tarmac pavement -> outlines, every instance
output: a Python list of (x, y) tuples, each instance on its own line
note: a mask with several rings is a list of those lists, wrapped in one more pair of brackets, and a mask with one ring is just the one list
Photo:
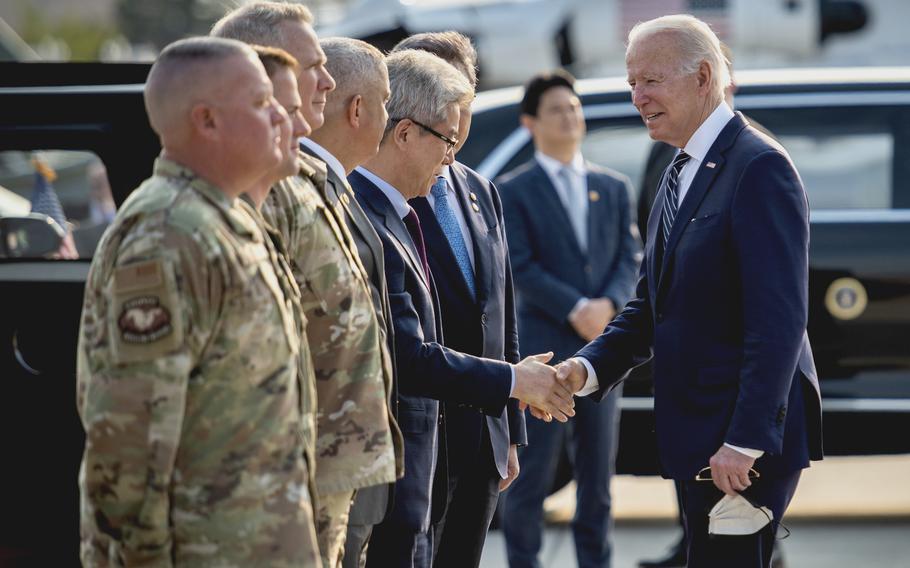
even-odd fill
[[(910, 455), (896, 456), (850, 457), (830, 457), (804, 471), (797, 493), (784, 519), (792, 534), (781, 543), (787, 568), (910, 568)], [(638, 560), (661, 557), (680, 534), (675, 524), (675, 500), (671, 482), (657, 477), (616, 476), (612, 488), (616, 523), (613, 540), (613, 568), (635, 568)], [(542, 568), (577, 568), (571, 531), (568, 525), (574, 511), (574, 486), (568, 487), (550, 497), (545, 504), (546, 514), (550, 522), (545, 532), (541, 558)], [(504, 540), (500, 531), (494, 531), (488, 536), (480, 568), (507, 568)]]

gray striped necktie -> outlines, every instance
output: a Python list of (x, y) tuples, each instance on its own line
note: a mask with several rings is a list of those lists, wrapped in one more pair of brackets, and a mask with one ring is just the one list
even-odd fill
[(669, 235), (678, 211), (679, 203), (678, 194), (679, 176), (683, 167), (691, 157), (684, 152), (680, 151), (670, 166), (664, 178), (664, 193), (665, 197), (662, 215), (662, 225), (663, 249), (666, 250)]
[(572, 182), (572, 171), (567, 167), (563, 167), (557, 172), (557, 176), (562, 186), (563, 200), (578, 243), (582, 251), (587, 251), (587, 206), (586, 197), (583, 192), (579, 192)]

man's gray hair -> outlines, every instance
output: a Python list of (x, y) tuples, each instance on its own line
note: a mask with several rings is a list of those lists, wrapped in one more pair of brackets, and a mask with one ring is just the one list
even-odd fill
[(444, 121), (447, 117), (448, 107), (453, 104), (464, 106), (470, 103), (473, 97), (473, 89), (465, 77), (452, 66), (440, 58), (425, 51), (413, 50), (403, 50), (389, 55), (385, 60), (388, 68), (391, 91), (391, 97), (387, 106), (389, 121), (386, 128), (386, 133), (393, 128), (396, 120), (408, 118), (430, 125)]
[(161, 129), (177, 117), (168, 115), (169, 110), (181, 106), (165, 104), (170, 100), (182, 96), (189, 100), (194, 92), (207, 86), (193, 81), (204, 70), (223, 60), (238, 56), (245, 56), (257, 61), (257, 55), (247, 44), (230, 39), (207, 37), (193, 37), (176, 41), (165, 47), (158, 56), (151, 68), (145, 84), (144, 95), (145, 106), (153, 129), (161, 135)]
[(712, 70), (713, 87), (717, 95), (723, 98), (725, 89), (731, 84), (730, 62), (724, 54), (721, 43), (709, 25), (695, 17), (687, 15), (669, 15), (636, 24), (631, 30), (628, 37), (627, 56), (635, 44), (657, 34), (665, 33), (674, 34), (677, 40), (678, 60), (683, 74), (689, 74), (696, 72), (703, 61), (708, 63)]
[(393, 48), (392, 53), (408, 49), (415, 49), (429, 52), (443, 59), (452, 65), (463, 74), (475, 89), (477, 85), (477, 53), (470, 39), (465, 35), (455, 31), (446, 31), (442, 32), (425, 32), (412, 35), (402, 40)]
[(247, 43), (281, 47), (285, 45), (285, 41), (280, 24), (286, 21), (307, 24), (313, 24), (314, 20), (310, 11), (303, 4), (269, 1), (256, 1), (231, 11), (214, 24), (209, 35), (234, 39)]
[(384, 56), (377, 48), (361, 40), (343, 37), (320, 38), (320, 44), (327, 58), (326, 69), (336, 82), (336, 89), (328, 95), (329, 103), (338, 102), (342, 105), (346, 105), (350, 97), (359, 94), (363, 94), (369, 90), (384, 88), (384, 84), (380, 84), (385, 78), (386, 65)]

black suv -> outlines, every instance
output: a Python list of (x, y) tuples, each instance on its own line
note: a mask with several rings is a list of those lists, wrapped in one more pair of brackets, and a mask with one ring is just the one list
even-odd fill
[[(118, 204), (149, 174), (160, 147), (147, 122), (141, 95), (147, 64), (0, 64), (0, 191), (27, 196), (32, 173), (16, 170), (30, 152), (45, 151), (60, 175), (55, 183), (68, 218), (78, 221), (74, 229), (82, 260), (65, 260), (9, 255), (10, 218), (0, 221), (0, 250), (8, 253), (0, 262), (0, 449), (0, 566), (65, 566), (78, 564), (78, 472), (84, 437), (75, 409), (75, 353), (84, 284), (92, 251), (104, 224), (89, 222), (90, 199), (86, 172), (92, 161), (103, 163), (114, 201)], [(910, 68), (886, 69), (801, 70), (738, 74), (737, 108), (767, 127), (790, 152), (804, 180), (812, 206), (810, 334), (822, 383), (826, 453), (851, 455), (910, 452), (910, 327)], [(651, 143), (621, 79), (579, 82), (589, 133), (583, 150), (587, 158), (626, 173), (638, 186)], [(482, 93), (477, 100), (471, 137), (458, 158), (492, 178), (532, 157), (529, 135), (518, 126), (519, 88)], [(628, 382), (623, 403), (619, 473), (656, 473), (653, 431), (653, 402), (645, 372)]]

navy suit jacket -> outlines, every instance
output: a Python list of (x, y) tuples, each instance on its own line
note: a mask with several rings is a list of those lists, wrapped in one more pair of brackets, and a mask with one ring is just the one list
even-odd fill
[(396, 483), (395, 500), (390, 519), (415, 531), (426, 531), (429, 527), (431, 498), (438, 448), (439, 400), (472, 405), (491, 415), (501, 415), (509, 398), (511, 383), (511, 371), (507, 363), (482, 359), (460, 353), (442, 346), (442, 331), (437, 300), (431, 277), (424, 275), (416, 248), (405, 225), (381, 190), (355, 170), (348, 178), (357, 198), (382, 241), (391, 315), (395, 336), (396, 372), (399, 396), (397, 417), (405, 440), (405, 476)]
[[(754, 465), (762, 475), (784, 474), (807, 466), (809, 459), (821, 459), (820, 391), (806, 331), (807, 320), (809, 219), (807, 198), (799, 177), (784, 148), (749, 125), (739, 112), (735, 114), (710, 148), (680, 206), (664, 254), (660, 254), (659, 224), (663, 205), (654, 207), (649, 220), (646, 252), (635, 297), (601, 335), (577, 354), (591, 361), (600, 382), (598, 397), (624, 376), (637, 358), (653, 348), (656, 429), (660, 462), (666, 477), (690, 481), (724, 442), (766, 452)], [(664, 203), (662, 191), (655, 202)]]
[[(502, 207), (497, 190), (491, 182), (462, 164), (455, 162), (450, 167), (452, 185), (471, 236), (474, 251), (476, 300), (472, 297), (449, 244), (427, 199), (423, 197), (412, 199), (410, 203), (420, 218), (426, 245), (429, 263), (439, 297), (446, 346), (457, 351), (492, 359), (516, 363), (520, 360), (518, 334), (510, 267), (502, 214)], [(509, 445), (527, 443), (524, 416), (518, 409), (516, 400), (511, 399), (506, 410), (499, 415), (490, 415), (486, 417), (496, 467), (503, 479), (507, 476)], [(449, 457), (476, 452), (479, 432), (464, 431), (477, 424), (453, 424), (450, 415), (447, 419)], [(455, 427), (460, 434), (452, 435)]]
[(498, 182), (502, 195), (511, 260), (518, 292), (519, 328), (523, 351), (528, 354), (553, 351), (557, 362), (574, 354), (585, 343), (568, 322), (567, 316), (581, 298), (609, 297), (619, 312), (634, 290), (639, 263), (640, 245), (634, 232), (630, 201), (631, 188), (628, 178), (616, 172), (588, 163), (588, 251), (582, 249), (572, 228), (569, 217), (548, 175), (535, 159), (503, 176)]

